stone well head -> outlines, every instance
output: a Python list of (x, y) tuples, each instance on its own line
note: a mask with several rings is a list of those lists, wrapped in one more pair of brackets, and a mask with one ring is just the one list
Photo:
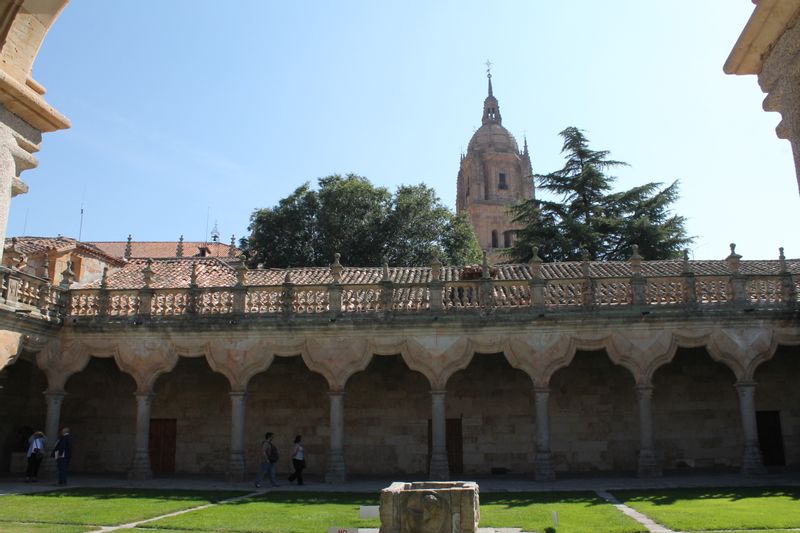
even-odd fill
[(476, 482), (451, 481), (453, 482), (395, 482), (381, 491), (380, 504), (381, 533), (473, 533), (477, 531), (480, 516), (479, 507), (479, 488)]

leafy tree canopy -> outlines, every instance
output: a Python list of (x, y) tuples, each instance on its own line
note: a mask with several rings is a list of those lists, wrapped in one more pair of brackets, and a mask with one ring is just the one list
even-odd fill
[(335, 253), (340, 253), (342, 264), (356, 266), (378, 266), (386, 258), (390, 264), (399, 266), (428, 265), (435, 257), (446, 264), (465, 264), (479, 261), (481, 253), (477, 239), (469, 222), (443, 205), (433, 189), (423, 184), (399, 187), (393, 195), (385, 187), (377, 187), (364, 177), (351, 174), (346, 176), (334, 175), (318, 179), (318, 188), (314, 191), (307, 182), (273, 207), (258, 209), (252, 213), (249, 227), (250, 237), (240, 241), (250, 264), (279, 268), (290, 266), (325, 266), (331, 263)]
[(615, 178), (607, 172), (626, 163), (609, 159), (609, 152), (591, 150), (583, 131), (573, 126), (559, 132), (564, 141), (562, 151), (566, 159), (564, 168), (547, 174), (534, 176), (539, 190), (547, 191), (558, 199), (554, 201), (534, 199), (524, 201), (512, 208), (513, 220), (523, 228), (517, 232), (517, 240), (507, 252), (508, 257), (514, 262), (527, 262), (532, 256), (532, 246), (538, 246), (540, 257), (547, 261), (567, 261), (580, 260), (585, 252), (594, 260), (624, 260), (630, 257), (633, 244), (639, 244), (639, 253), (647, 259), (665, 259), (679, 257), (683, 248), (694, 240), (686, 235), (684, 217), (673, 214), (670, 209), (678, 196), (678, 181), (662, 189), (662, 183), (650, 183), (616, 193), (611, 189)]

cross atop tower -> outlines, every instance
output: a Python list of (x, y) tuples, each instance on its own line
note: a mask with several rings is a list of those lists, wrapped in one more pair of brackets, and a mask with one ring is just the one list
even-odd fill
[(486, 71), (487, 73), (487, 78), (491, 79), (491, 68), (492, 64), (490, 60), (488, 58), (485, 64), (486, 64), (487, 69)]

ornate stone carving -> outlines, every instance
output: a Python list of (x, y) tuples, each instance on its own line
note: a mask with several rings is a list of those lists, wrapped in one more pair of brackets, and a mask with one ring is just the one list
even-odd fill
[(148, 338), (144, 339), (131, 339), (124, 342), (120, 342), (117, 348), (117, 354), (115, 358), (120, 369), (133, 377), (137, 385), (137, 394), (146, 394), (151, 392), (156, 381), (159, 376), (172, 370), (178, 362), (178, 355), (169, 343), (159, 339)]
[(367, 339), (355, 339), (351, 337), (325, 337), (323, 338), (309, 338), (305, 345), (306, 349), (303, 358), (309, 369), (322, 375), (327, 381), (331, 391), (343, 391), (348, 379), (354, 374), (365, 369), (371, 360), (372, 354), (368, 349)]
[(524, 371), (537, 387), (547, 388), (552, 374), (561, 367), (566, 366), (570, 363), (575, 354), (575, 350), (572, 340), (568, 335), (554, 333), (550, 334), (519, 336), (511, 337), (507, 344), (507, 348), (504, 353), (511, 366)]
[(74, 374), (84, 369), (88, 363), (91, 356), (84, 343), (72, 341), (64, 342), (57, 338), (48, 343), (43, 350), (36, 355), (37, 366), (46, 374), (48, 382), (48, 392), (63, 392), (67, 380)]
[(428, 336), (411, 336), (406, 341), (407, 351), (402, 354), (407, 365), (413, 370), (420, 372), (427, 377), (433, 390), (445, 390), (448, 379), (457, 371), (466, 368), (472, 359), (473, 351), (467, 337), (460, 335), (432, 335)]
[(4, 331), (0, 331), (0, 371), (6, 366), (13, 363), (20, 352), (23, 345), (23, 334), (16, 332), (2, 330)]
[(269, 350), (268, 346), (263, 340), (229, 338), (211, 341), (206, 356), (209, 365), (213, 370), (226, 376), (230, 383), (232, 392), (245, 392), (251, 378), (255, 375), (266, 370), (272, 363), (274, 356)]
[(771, 330), (762, 328), (720, 328), (713, 331), (710, 337), (707, 347), (712, 358), (725, 364), (733, 371), (738, 381), (752, 381), (754, 372), (758, 365), (772, 357), (777, 346), (773, 341), (773, 335)]

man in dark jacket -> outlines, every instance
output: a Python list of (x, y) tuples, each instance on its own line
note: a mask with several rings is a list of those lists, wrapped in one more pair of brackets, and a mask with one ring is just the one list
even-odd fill
[(72, 438), (68, 427), (64, 427), (61, 431), (59, 439), (54, 449), (53, 454), (57, 462), (58, 476), (58, 485), (67, 485), (67, 471), (72, 453)]

